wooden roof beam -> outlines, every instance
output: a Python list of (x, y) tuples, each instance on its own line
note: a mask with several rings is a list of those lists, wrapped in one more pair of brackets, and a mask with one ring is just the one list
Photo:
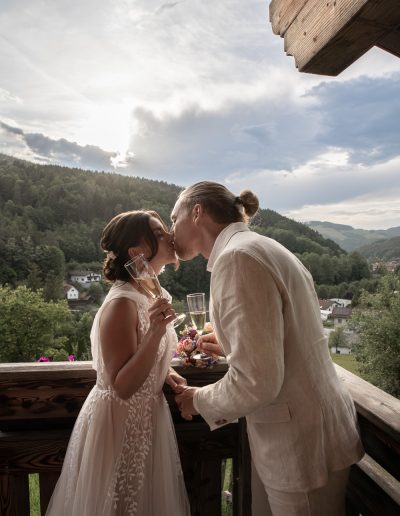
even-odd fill
[(391, 53), (395, 56), (400, 57), (400, 27), (397, 27), (397, 29), (385, 35), (382, 39), (378, 41), (376, 46)]
[(325, 75), (336, 76), (376, 44), (390, 51), (389, 47), (399, 49), (393, 38), (398, 38), (396, 29), (400, 24), (400, 0), (273, 0), (270, 4), (270, 18), (272, 26), (274, 32), (284, 37), (284, 47), (287, 54), (294, 57), (296, 65), (300, 71)]

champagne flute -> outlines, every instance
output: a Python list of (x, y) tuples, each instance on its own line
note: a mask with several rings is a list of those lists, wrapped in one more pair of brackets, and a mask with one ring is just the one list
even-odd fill
[[(143, 254), (139, 254), (124, 264), (125, 268), (136, 283), (147, 293), (154, 299), (162, 298), (163, 294), (162, 289), (157, 276), (151, 265), (147, 260)], [(184, 314), (177, 314), (176, 318), (172, 321), (174, 328), (180, 325), (187, 316)]]
[(204, 328), (206, 321), (206, 308), (205, 293), (195, 293), (187, 295), (187, 300), (189, 311), (190, 316), (193, 324), (197, 331), (201, 334)]

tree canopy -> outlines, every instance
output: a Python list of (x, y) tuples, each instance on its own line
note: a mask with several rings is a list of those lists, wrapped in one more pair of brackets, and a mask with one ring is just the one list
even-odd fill
[(28, 362), (37, 360), (42, 356), (50, 357), (55, 360), (67, 360), (68, 355), (72, 354), (78, 359), (90, 359), (90, 341), (89, 337), (90, 329), (93, 319), (93, 314), (88, 312), (78, 313), (71, 313), (66, 300), (58, 301), (46, 301), (42, 290), (34, 291), (24, 286), (20, 286), (14, 289), (7, 287), (0, 287), (0, 340), (2, 344), (0, 348), (0, 362)]
[(377, 386), (395, 396), (400, 397), (400, 274), (387, 274), (381, 278), (377, 291), (373, 293), (363, 292), (360, 299), (360, 310), (353, 311), (352, 322), (359, 336), (359, 341), (355, 348), (355, 355), (364, 377)]

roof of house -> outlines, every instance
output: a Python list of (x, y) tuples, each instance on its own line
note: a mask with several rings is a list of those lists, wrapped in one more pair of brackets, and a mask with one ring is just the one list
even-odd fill
[(332, 300), (326, 299), (319, 299), (319, 306), (321, 310), (326, 310), (331, 307), (331, 306), (336, 304), (336, 302)]
[(92, 271), (86, 270), (74, 270), (76, 271), (72, 271), (68, 274), (71, 276), (83, 276), (94, 275), (99, 275), (99, 273), (96, 273)]
[(351, 316), (352, 310), (350, 307), (334, 307), (332, 311), (332, 317), (334, 317), (347, 318)]

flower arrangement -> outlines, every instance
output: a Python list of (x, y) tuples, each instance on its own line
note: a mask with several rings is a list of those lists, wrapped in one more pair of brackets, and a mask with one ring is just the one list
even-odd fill
[(50, 359), (49, 358), (45, 356), (41, 356), (37, 361), (38, 362), (50, 362)]
[[(196, 328), (185, 326), (183, 330), (180, 333), (180, 338), (179, 338), (174, 356), (180, 359), (184, 365), (202, 368), (212, 367), (214, 363), (218, 361), (218, 356), (214, 355), (211, 356), (204, 353), (197, 349), (197, 341), (200, 335)], [(212, 332), (213, 330), (211, 323), (207, 322), (201, 334), (203, 335)]]
[[(46, 356), (42, 356), (35, 362), (51, 362), (52, 360), (53, 359)], [(75, 362), (76, 360), (76, 359), (75, 355), (71, 354), (69, 354), (67, 358), (68, 361), (71, 362)]]

